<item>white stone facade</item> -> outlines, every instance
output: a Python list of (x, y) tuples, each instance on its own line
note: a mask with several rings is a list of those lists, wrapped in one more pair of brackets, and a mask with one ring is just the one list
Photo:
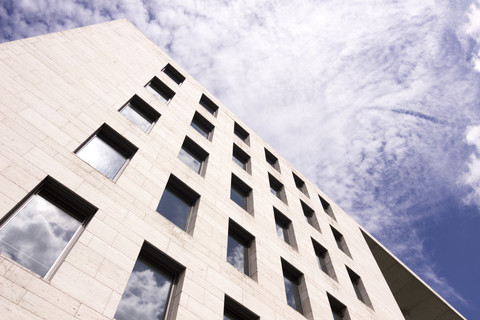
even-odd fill
[[(98, 209), (79, 236), (56, 264), (58, 269), (45, 279), (0, 253), (0, 319), (113, 319), (141, 248), (146, 241), (185, 268), (170, 300), (168, 319), (223, 319), (225, 294), (262, 319), (332, 319), (332, 312), (327, 293), (346, 305), (350, 319), (405, 319), (378, 266), (357, 223), (297, 171), (181, 68), (125, 19), (107, 23), (0, 44), (0, 215), (3, 225), (14, 210), (48, 175)], [(111, 180), (78, 157), (75, 151), (105, 123), (138, 148), (116, 179)], [(155, 210), (172, 174), (199, 195), (187, 233)], [(254, 237), (254, 244), (250, 251), (251, 274), (243, 274), (226, 261), (229, 219), (234, 221)], [(162, 115), (148, 133), (142, 131), (118, 111), (135, 94)], [(300, 296), (303, 301), (303, 315), (289, 306), (286, 300), (281, 258), (303, 273)], [(209, 154), (201, 176), (179, 160), (178, 154), (186, 135)], [(251, 213), (245, 211), (230, 199), (232, 173), (252, 189)], [(291, 221), (295, 240), (293, 247), (280, 239), (276, 232), (273, 206)], [(167, 105), (163, 103), (144, 87), (155, 76), (176, 93)], [(333, 279), (319, 268), (311, 239), (327, 249), (336, 275)], [(196, 111), (215, 127), (210, 140), (203, 138), (190, 124)], [(357, 298), (345, 266), (360, 276), (372, 304), (368, 305)], [(233, 143), (250, 156), (249, 173), (232, 161)], [(284, 186), (282, 194), (286, 201), (281, 201), (270, 192), (268, 173)], [(306, 222), (300, 200), (314, 211), (320, 232)], [(168, 63), (186, 78), (180, 86), (162, 70)], [(343, 234), (351, 256), (338, 249), (331, 227)], [(203, 93), (219, 107), (215, 117), (199, 104)], [(234, 134), (235, 122), (249, 133), (249, 146)], [(280, 173), (265, 160), (265, 147), (278, 159)], [(308, 197), (296, 187), (292, 172), (305, 182)], [(329, 202), (336, 219), (324, 212), (319, 195)]]

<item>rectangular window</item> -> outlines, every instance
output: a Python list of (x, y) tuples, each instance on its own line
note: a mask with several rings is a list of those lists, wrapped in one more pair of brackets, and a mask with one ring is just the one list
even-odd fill
[(309, 196), (308, 193), (305, 182), (294, 173), (292, 171), (292, 173), (294, 180), (296, 186), (298, 190), (299, 190), (308, 197)]
[(146, 89), (149, 91), (160, 100), (164, 103), (166, 104), (174, 97), (175, 93), (174, 91), (169, 88), (169, 87), (156, 77), (155, 76), (152, 80), (145, 85)]
[(249, 173), (251, 173), (250, 160), (250, 156), (239, 147), (235, 144), (233, 144), (232, 159), (235, 163), (236, 163), (243, 169)]
[(148, 133), (151, 129), (156, 121), (160, 118), (160, 114), (149, 105), (142, 99), (136, 95), (135, 95), (118, 111), (122, 114), (129, 120), (143, 131)]
[(163, 72), (177, 84), (180, 85), (184, 82), (185, 78), (184, 76), (169, 64), (167, 64), (162, 71)]
[(300, 201), (305, 218), (307, 222), (308, 223), (318, 231), (321, 232), (320, 227), (315, 214), (314, 210), (307, 205), (302, 201), (300, 199)]
[(123, 137), (109, 126), (104, 123), (97, 131), (78, 148), (75, 152), (77, 156), (100, 172), (111, 180), (115, 181), (126, 166), (128, 162), (136, 152), (139, 149)]
[(296, 248), (296, 243), (295, 239), (294, 232), (291, 220), (287, 218), (287, 217), (278, 210), (275, 208), (273, 208), (274, 212), (274, 216), (275, 220), (276, 230), (278, 237), (294, 248)]
[(324, 212), (328, 214), (332, 219), (336, 220), (336, 218), (330, 205), (324, 198), (319, 195), (318, 195), (322, 205)]
[(247, 145), (249, 146), (250, 144), (250, 136), (248, 132), (244, 129), (237, 123), (235, 121), (234, 126), (234, 134), (242, 141)]
[(278, 158), (273, 155), (270, 151), (265, 148), (265, 156), (267, 163), (268, 163), (279, 172), (280, 172), (280, 168)]
[(346, 265), (347, 272), (351, 281), (353, 287), (356, 294), (357, 298), (365, 304), (371, 307), (371, 302), (369, 298), (366, 290), (363, 283), (362, 279), (354, 272), (348, 267)]
[(129, 320), (133, 319), (152, 320), (159, 320), (175, 317), (176, 311), (171, 302), (175, 296), (179, 295), (181, 290), (181, 280), (185, 267), (181, 265), (165, 254), (154, 247), (150, 244), (145, 242), (141, 250), (127, 284), (116, 312), (114, 318), (118, 320)]
[(333, 318), (335, 320), (350, 320), (349, 314), (347, 309), (344, 304), (343, 304), (335, 298), (334, 297), (327, 293), (327, 295), (331, 309)]
[(319, 268), (333, 279), (336, 279), (336, 275), (328, 252), (327, 249), (326, 249), (313, 239), (311, 239)]
[(199, 133), (208, 140), (211, 141), (212, 139), (213, 134), (214, 126), (199, 113), (195, 112), (194, 116), (191, 122), (191, 126)]
[(331, 229), (338, 247), (338, 248), (346, 254), (351, 257), (351, 255), (345, 240), (342, 234), (334, 228), (331, 225)]
[(206, 164), (208, 157), (208, 153), (199, 146), (191, 139), (188, 137), (186, 137), (178, 154), (178, 158), (193, 170), (198, 173), (202, 176), (204, 176), (206, 168)]
[(204, 107), (207, 111), (216, 117), (217, 116), (219, 107), (210, 99), (206, 96), (207, 95), (202, 94), (199, 104)]
[(46, 279), (50, 279), (97, 210), (94, 206), (52, 178), (48, 176), (26, 197), (7, 214), (0, 222), (0, 253)]
[(281, 200), (286, 204), (288, 203), (287, 200), (284, 187), (282, 183), (275, 178), (269, 173), (268, 172), (268, 176), (270, 188), (271, 193), (275, 195), (277, 198)]
[(252, 189), (242, 181), (236, 176), (232, 174), (230, 199), (249, 213), (253, 214), (253, 204)]
[(223, 320), (257, 320), (261, 318), (233, 299), (226, 295), (225, 294), (224, 309), (224, 315)]
[(199, 194), (194, 191), (176, 177), (171, 174), (156, 210), (156, 211), (180, 228), (189, 233), (193, 230), (193, 228), (195, 217), (195, 212), (198, 201), (200, 197)]
[(297, 269), (287, 262), (282, 258), (281, 261), (283, 273), (286, 298), (288, 305), (302, 314), (306, 316), (311, 313), (310, 308), (308, 296), (303, 274)]
[(254, 243), (255, 237), (231, 219), (229, 221), (228, 241), (227, 246), (227, 261), (233, 266), (246, 275), (251, 277), (256, 274), (255, 254)]

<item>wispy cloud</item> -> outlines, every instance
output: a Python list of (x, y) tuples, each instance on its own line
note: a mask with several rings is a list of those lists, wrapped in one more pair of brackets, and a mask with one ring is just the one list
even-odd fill
[[(467, 198), (479, 205), (480, 187), (479, 159), (477, 153), (468, 158), (473, 144), (479, 147), (475, 128), (467, 129), (480, 123), (477, 102), (480, 96), (479, 75), (474, 68), (480, 69), (479, 55), (480, 21), (479, 5), (468, 1), (368, 1), (349, 1), (348, 5), (335, 1), (304, 1), (300, 4), (289, 1), (186, 1), (180, 4), (164, 1), (46, 1), (5, 1), (0, 9), (0, 40), (5, 41), (125, 17), (168, 53), (233, 111), (323, 190), (444, 295), (462, 301), (461, 297), (437, 273), (422, 244), (421, 222), (441, 218), (433, 208), (446, 197)], [(465, 188), (474, 190), (466, 195)]]

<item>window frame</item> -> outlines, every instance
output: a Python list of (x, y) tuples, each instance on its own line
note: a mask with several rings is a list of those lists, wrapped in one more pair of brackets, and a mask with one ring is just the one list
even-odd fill
[(51, 176), (47, 176), (30, 192), (8, 212), (0, 220), (0, 232), (37, 196), (39, 196), (68, 215), (72, 218), (80, 222), (80, 225), (50, 267), (44, 276), (40, 275), (26, 266), (3, 255), (7, 259), (40, 276), (47, 281), (51, 280), (54, 275), (68, 255), (71, 250), (91, 220), (98, 210), (98, 208), (59, 182)]
[(335, 316), (334, 320), (337, 320), (336, 315), (337, 316), (336, 312), (338, 312), (343, 313), (339, 316), (342, 318), (338, 319), (339, 320), (350, 320), (350, 318), (348, 310), (346, 306), (337, 299), (327, 292), (327, 296), (330, 307), (333, 315)]
[(280, 240), (282, 240), (296, 250), (297, 248), (295, 234), (292, 221), (284, 215), (281, 211), (274, 207), (273, 207), (275, 226), (277, 234), (278, 236), (277, 226), (281, 228), (283, 233), (283, 239)]
[(234, 129), (233, 131), (235, 136), (244, 143), (248, 146), (250, 146), (250, 134), (241, 126), (236, 122), (234, 122)]
[[(237, 145), (238, 144), (233, 143), (232, 154), (232, 160), (244, 170), (248, 173), (251, 174), (251, 157)], [(238, 162), (242, 163), (243, 165), (242, 167)]]
[(303, 213), (308, 224), (313, 227), (313, 228), (319, 232), (321, 232), (321, 229), (319, 224), (314, 210), (304, 202), (301, 199), (300, 202), (302, 209)]
[(278, 158), (270, 151), (266, 148), (264, 148), (265, 154), (265, 159), (268, 164), (280, 173), (281, 173), (281, 171)]
[[(116, 182), (138, 150), (136, 146), (108, 125), (104, 123), (77, 148), (74, 152), (77, 156), (81, 160), (86, 163), (111, 181)], [(113, 149), (118, 153), (124, 157), (125, 157), (125, 161), (113, 178), (109, 177), (78, 155), (79, 152), (88, 146), (90, 142), (94, 140), (96, 138), (102, 141)]]
[(183, 142), (177, 157), (179, 160), (190, 168), (195, 171), (195, 170), (179, 157), (182, 150), (194, 159), (201, 163), (197, 173), (204, 178), (208, 161), (209, 153), (202, 148), (192, 139), (186, 136)]
[[(118, 111), (133, 124), (138, 128), (147, 134), (151, 131), (156, 122), (158, 121), (161, 116), (162, 115), (158, 112), (141, 98), (135, 94), (132, 98), (127, 101)], [(138, 114), (149, 122), (151, 123), (147, 129), (148, 130), (144, 130), (137, 125), (131, 120), (122, 112), (127, 106), (128, 106)]]
[(336, 229), (332, 226), (330, 225), (331, 230), (335, 240), (338, 248), (348, 256), (351, 258), (352, 258), (351, 254), (345, 239), (342, 233), (341, 233)]
[(329, 254), (328, 250), (315, 240), (311, 237), (312, 244), (318, 265), (321, 270), (331, 278), (335, 280), (337, 280), (335, 271), (333, 265), (333, 263)]
[(203, 107), (211, 114), (215, 117), (217, 117), (219, 108), (217, 104), (216, 104), (208, 97), (204, 94), (203, 93), (199, 101), (199, 104)]
[(185, 76), (184, 76), (169, 63), (161, 70), (161, 71), (165, 74), (178, 85), (182, 85), (186, 78)]
[(295, 302), (295, 308), (288, 303), (287, 290), (285, 286), (285, 296), (287, 300), (287, 304), (295, 310), (309, 319), (311, 316), (311, 308), (305, 280), (304, 274), (283, 258), (281, 256), (280, 260), (281, 260), (282, 273), (285, 283), (285, 279), (289, 280), (293, 286), (293, 291)]
[(330, 203), (325, 200), (321, 195), (318, 195), (320, 201), (322, 205), (322, 207), (325, 213), (335, 221), (337, 221), (336, 218), (336, 217), (331, 207)]
[(268, 177), (270, 189), (271, 193), (275, 195), (276, 197), (277, 198), (283, 202), (288, 205), (288, 203), (285, 190), (284, 185), (270, 173), (268, 171)]
[(362, 279), (360, 276), (347, 266), (345, 266), (353, 287), (355, 293), (357, 297), (361, 302), (370, 307), (373, 308), (366, 289)]
[[(253, 189), (244, 182), (238, 177), (232, 173), (231, 178), (230, 199), (237, 205), (244, 210), (249, 213), (253, 216), (254, 212), (253, 193)], [(244, 205), (240, 206), (237, 202), (232, 199), (232, 190), (235, 190), (236, 193), (240, 195), (244, 198)]]
[(298, 175), (293, 172), (292, 173), (293, 177), (296, 188), (304, 194), (305, 196), (309, 197), (308, 191), (306, 185), (306, 184), (303, 179), (301, 179)]
[(225, 295), (224, 304), (224, 316), (228, 316), (230, 319), (235, 320), (258, 320), (261, 318), (260, 317), (232, 298), (227, 295)]
[[(155, 75), (144, 87), (152, 94), (166, 105), (168, 105), (175, 95), (175, 92), (157, 77)], [(165, 101), (162, 101), (157, 95), (157, 94), (161, 96)]]
[(228, 261), (228, 241), (230, 237), (244, 247), (244, 269), (243, 273), (247, 276), (256, 280), (257, 271), (256, 264), (256, 259), (255, 238), (252, 234), (230, 218), (229, 221), (227, 241), (227, 254), (226, 261), (241, 273), (241, 270), (239, 270)]
[[(211, 123), (197, 111), (195, 111), (195, 113), (190, 124), (191, 127), (195, 129), (196, 133), (197, 132), (209, 141), (212, 141), (214, 129), (214, 125)], [(202, 130), (205, 134), (204, 136), (198, 129)], [(194, 124), (196, 127), (192, 126)]]

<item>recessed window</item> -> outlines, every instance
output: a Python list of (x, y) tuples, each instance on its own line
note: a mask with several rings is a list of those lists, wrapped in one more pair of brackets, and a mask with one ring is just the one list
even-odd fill
[(334, 228), (331, 225), (331, 229), (338, 247), (338, 248), (346, 254), (351, 257), (351, 255), (346, 242), (342, 234)]
[(178, 154), (178, 158), (193, 170), (203, 176), (205, 172), (207, 159), (209, 154), (199, 146), (190, 138), (186, 137)]
[(295, 239), (294, 232), (291, 220), (289, 219), (283, 214), (278, 210), (274, 207), (274, 214), (276, 229), (277, 234), (280, 239), (284, 241), (288, 244), (295, 248), (296, 247), (296, 243)]
[(346, 265), (347, 272), (351, 281), (353, 287), (356, 294), (357, 298), (365, 304), (369, 306), (371, 306), (371, 302), (369, 298), (366, 290), (363, 283), (362, 279), (354, 272), (349, 268)]
[(312, 242), (317, 261), (319, 268), (325, 273), (331, 277), (331, 278), (336, 279), (336, 275), (328, 252), (324, 247), (314, 240), (312, 238)]
[(305, 182), (294, 173), (292, 171), (292, 173), (294, 180), (296, 186), (298, 190), (299, 190), (308, 197), (309, 196), (308, 193)]
[(149, 105), (142, 99), (136, 95), (135, 95), (118, 111), (122, 114), (134, 124), (138, 127), (145, 132), (149, 132), (153, 126), (153, 124), (160, 118), (160, 114)]
[(302, 208), (305, 218), (307, 222), (308, 223), (318, 231), (321, 231), (320, 228), (319, 224), (316, 217), (314, 210), (307, 205), (302, 201), (300, 200)]
[(52, 178), (47, 177), (25, 198), (0, 221), (0, 254), (18, 263), (44, 278), (50, 278), (63, 260), (90, 220), (98, 209)]
[(194, 191), (176, 177), (171, 175), (158, 205), (156, 211), (180, 228), (188, 232), (192, 231), (194, 222), (196, 205), (200, 196)]
[(218, 112), (219, 107), (210, 99), (206, 96), (207, 95), (202, 94), (199, 104), (204, 107), (207, 111), (216, 117)]
[(141, 250), (127, 284), (116, 312), (114, 318), (118, 320), (128, 320), (135, 319), (154, 320), (170, 318), (174, 318), (177, 310), (171, 304), (172, 298), (181, 293), (181, 280), (185, 267), (181, 265), (165, 254), (148, 243), (144, 243)]
[(237, 164), (243, 169), (249, 173), (251, 173), (250, 162), (250, 156), (239, 147), (235, 144), (233, 144), (232, 159), (236, 164)]
[(281, 260), (284, 279), (284, 283), (286, 298), (288, 305), (302, 314), (306, 315), (311, 312), (309, 302), (308, 296), (303, 274), (297, 269), (287, 262), (282, 258)]
[(271, 193), (275, 195), (278, 199), (282, 200), (283, 202), (287, 204), (287, 201), (284, 187), (282, 183), (275, 178), (269, 173), (268, 175), (270, 188)]
[(168, 63), (162, 71), (163, 72), (177, 84), (179, 85), (183, 83), (185, 79), (185, 77), (179, 72), (169, 64)]
[(232, 174), (231, 187), (231, 191), (230, 196), (231, 200), (248, 212), (253, 214), (253, 204), (252, 189), (242, 181), (236, 176)]
[(191, 122), (191, 126), (204, 137), (208, 140), (212, 141), (211, 140), (213, 135), (214, 126), (199, 113), (195, 112), (194, 116)]
[(233, 299), (226, 295), (225, 294), (224, 311), (224, 315), (223, 320), (258, 320), (260, 316), (258, 316)]
[(237, 123), (235, 121), (234, 126), (234, 133), (239, 139), (245, 143), (245, 144), (250, 145), (250, 136), (248, 132), (244, 129)]
[(335, 298), (329, 294), (327, 293), (328, 298), (334, 320), (350, 320), (350, 318), (347, 309), (344, 304), (343, 304)]
[(255, 256), (254, 241), (254, 237), (247, 231), (239, 225), (230, 219), (229, 222), (228, 241), (227, 246), (227, 261), (233, 266), (246, 275), (251, 277), (256, 274)]
[(166, 104), (174, 97), (175, 93), (173, 90), (172, 90), (166, 85), (156, 77), (154, 77), (145, 87), (155, 96), (164, 103)]
[(273, 155), (269, 150), (265, 149), (264, 148), (265, 152), (265, 156), (267, 163), (268, 163), (279, 172), (280, 172), (280, 168), (278, 158)]
[(331, 207), (329, 203), (319, 195), (319, 198), (321, 202), (324, 212), (328, 214), (329, 216), (335, 220), (336, 220), (336, 218)]
[(116, 180), (121, 172), (126, 166), (128, 162), (133, 156), (138, 149), (138, 148), (131, 143), (110, 127), (108, 125), (104, 124), (85, 142), (75, 151), (78, 157), (112, 180)]

